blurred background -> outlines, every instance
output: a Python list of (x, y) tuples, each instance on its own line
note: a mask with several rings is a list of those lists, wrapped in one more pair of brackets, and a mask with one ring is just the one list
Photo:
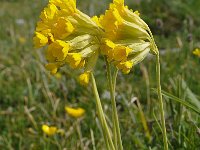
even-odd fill
[[(83, 87), (78, 84), (77, 79), (78, 73), (73, 71), (67, 67), (62, 68), (59, 73), (54, 76), (50, 75), (43, 66), (45, 60), (42, 56), (41, 50), (37, 50), (33, 48), (32, 40), (36, 24), (39, 19), (40, 12), (47, 4), (48, 0), (0, 0), (0, 149), (5, 150), (38, 150), (42, 149), (46, 150), (63, 149), (70, 150), (83, 149), (105, 149), (99, 122), (96, 116), (94, 98), (90, 85), (87, 87)], [(200, 110), (200, 58), (193, 54), (193, 50), (200, 47), (200, 0), (125, 0), (125, 2), (131, 9), (139, 11), (142, 19), (148, 24), (154, 35), (161, 54), (161, 75), (162, 89), (166, 92), (164, 98), (166, 114), (166, 123), (170, 149), (177, 149), (197, 150), (200, 146), (200, 115), (182, 104), (187, 103), (196, 109)], [(163, 148), (161, 131), (159, 127), (159, 118), (157, 96), (153, 89), (156, 88), (155, 67), (155, 59), (153, 55), (149, 55), (143, 62), (133, 68), (129, 75), (124, 75), (119, 73), (117, 82), (116, 95), (117, 104), (124, 148), (125, 150), (140, 149), (148, 149), (159, 150)], [(98, 88), (106, 114), (110, 118), (111, 109), (107, 81), (106, 83), (105, 67), (102, 60), (96, 66), (95, 74)], [(77, 0), (77, 7), (82, 11), (90, 16), (99, 15), (107, 9), (111, 0)], [(86, 112), (84, 117), (76, 119), (72, 118), (65, 113), (64, 106), (80, 107), (84, 108)], [(40, 127), (44, 124), (52, 125), (63, 130), (62, 134), (57, 134), (48, 138), (42, 131)]]

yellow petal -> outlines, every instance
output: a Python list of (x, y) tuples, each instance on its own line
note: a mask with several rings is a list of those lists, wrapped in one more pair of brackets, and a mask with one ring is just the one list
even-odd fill
[(131, 51), (131, 49), (127, 47), (118, 45), (119, 46), (116, 46), (113, 50), (113, 59), (117, 61), (125, 61), (127, 59), (128, 55)]
[(70, 67), (74, 68), (72, 69), (78, 68), (84, 66), (84, 62), (82, 62), (83, 58), (82, 60), (82, 55), (79, 53), (69, 53), (66, 58), (66, 62), (69, 63)]
[(47, 70), (51, 72), (51, 74), (56, 74), (58, 70), (58, 68), (57, 64), (53, 63), (48, 63), (50, 64), (46, 64), (46, 66), (45, 66)]
[(117, 64), (116, 65), (118, 69), (123, 70), (121, 71), (125, 74), (128, 74), (130, 71), (133, 65), (133, 62), (129, 61), (124, 61), (126, 62), (121, 62)]
[(53, 4), (48, 4), (48, 5), (41, 13), (40, 18), (44, 21), (46, 22), (49, 21), (53, 20), (56, 16), (58, 11), (57, 7)]
[(52, 4), (56, 5), (58, 7), (60, 8), (58, 9), (65, 10), (65, 14), (66, 13), (65, 15), (72, 15), (70, 14), (75, 13), (77, 11), (76, 6), (76, 0), (50, 0), (49, 2)]
[(102, 27), (100, 23), (99, 18), (97, 16), (93, 16), (92, 19), (99, 27)]
[(73, 108), (66, 106), (65, 109), (68, 114), (73, 117), (77, 118), (81, 117), (85, 114), (85, 110), (81, 108)]
[(50, 127), (47, 125), (42, 125), (42, 129), (44, 133), (50, 136), (54, 135), (55, 133), (56, 135), (57, 129), (55, 126), (50, 126)]
[(86, 72), (82, 74), (81, 74), (78, 79), (80, 84), (83, 85), (88, 85), (90, 76), (90, 72)]
[(33, 39), (35, 48), (39, 48), (46, 45), (48, 42), (48, 38), (42, 34), (38, 32), (35, 32), (35, 37)]
[(193, 54), (199, 57), (200, 57), (200, 49), (198, 48), (196, 48), (193, 52)]
[(63, 42), (65, 41), (57, 40), (55, 41), (51, 44), (49, 46), (47, 50), (47, 57), (48, 55), (47, 59), (50, 58), (50, 57), (55, 59), (55, 61), (63, 61), (66, 57), (68, 53), (69, 47), (69, 43)]
[(102, 44), (100, 48), (101, 49), (101, 53), (104, 55), (109, 55), (109, 53), (113, 48), (114, 50), (115, 45), (116, 47), (115, 42), (114, 44), (111, 40), (107, 39), (103, 38), (105, 39), (102, 39)]
[(66, 38), (68, 36), (73, 33), (74, 29), (75, 29), (71, 23), (71, 22), (64, 18), (65, 17), (61, 17), (57, 20), (56, 24), (52, 30), (53, 34), (54, 34), (55, 38), (62, 39)]

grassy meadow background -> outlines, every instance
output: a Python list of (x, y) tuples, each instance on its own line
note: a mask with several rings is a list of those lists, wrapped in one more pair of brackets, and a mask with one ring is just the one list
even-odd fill
[[(53, 76), (48, 73), (42, 65), (46, 62), (42, 56), (42, 50), (34, 50), (32, 42), (33, 32), (41, 11), (47, 3), (47, 0), (0, 0), (0, 150), (7, 150), (77, 150), (81, 149), (90, 150), (104, 150), (105, 146), (100, 129), (100, 125), (95, 110), (94, 97), (91, 88), (91, 84), (87, 87), (80, 86), (77, 81), (78, 72), (72, 71), (69, 67), (65, 67), (60, 70), (61, 75)], [(176, 97), (176, 98), (171, 98), (164, 96), (166, 122), (169, 144), (169, 148), (173, 150), (196, 150), (200, 149), (200, 114), (183, 105), (184, 102), (189, 103), (193, 107), (199, 111), (200, 109), (200, 59), (191, 53), (195, 48), (200, 47), (200, 0), (126, 0), (126, 2), (132, 10), (139, 10), (143, 19), (147, 22), (152, 30), (161, 53), (161, 76), (162, 90)], [(155, 67), (155, 57), (150, 55), (143, 62), (133, 68), (129, 75), (124, 75), (119, 73), (117, 82), (116, 93), (116, 97), (124, 149), (129, 150), (137, 149), (142, 150), (163, 150), (162, 134), (159, 125), (159, 120), (158, 101), (157, 96), (153, 89), (156, 88)], [(109, 122), (111, 107), (105, 72), (105, 68), (102, 57), (95, 70), (95, 74), (100, 95)], [(91, 16), (102, 13), (108, 8), (109, 0), (77, 0), (77, 8)], [(64, 106), (80, 107), (84, 108), (86, 112), (83, 118), (77, 119), (72, 118), (65, 113)], [(64, 130), (64, 133), (49, 137), (43, 134), (41, 128), (43, 124), (53, 125)], [(177, 98), (181, 98), (181, 103), (177, 102)]]

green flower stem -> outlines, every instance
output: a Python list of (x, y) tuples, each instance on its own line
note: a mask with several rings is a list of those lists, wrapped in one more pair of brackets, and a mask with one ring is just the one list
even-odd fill
[(161, 91), (160, 76), (160, 66), (159, 55), (159, 51), (158, 54), (156, 56), (156, 70), (157, 86), (158, 94), (159, 104), (161, 116), (162, 130), (163, 138), (164, 146), (164, 150), (168, 150), (167, 136), (166, 131), (165, 121), (164, 110), (163, 102), (162, 97)]
[(108, 150), (115, 150), (114, 144), (113, 144), (110, 132), (107, 124), (103, 110), (99, 96), (95, 80), (94, 76), (91, 72), (92, 83), (93, 93), (94, 93), (97, 107), (97, 111), (101, 124), (102, 129), (103, 131), (104, 137), (106, 144)]
[(116, 81), (118, 73), (118, 69), (116, 69), (114, 70), (113, 81), (113, 89), (115, 93)]
[(122, 143), (120, 130), (118, 118), (117, 110), (115, 98), (115, 86), (116, 82), (117, 72), (115, 72), (114, 78), (112, 81), (111, 68), (110, 70), (110, 65), (108, 61), (106, 61), (107, 71), (107, 76), (109, 84), (111, 98), (112, 108), (113, 124), (113, 131), (115, 138), (114, 136), (115, 141), (116, 139), (118, 140), (114, 142), (116, 145), (115, 144), (117, 150), (117, 144), (118, 143), (119, 145), (119, 150), (123, 150), (123, 148)]
[(82, 136), (81, 129), (80, 122), (81, 121), (77, 120), (76, 127), (78, 135), (80, 142), (80, 146), (81, 150), (84, 150), (84, 145), (82, 141)]
[(165, 118), (164, 114), (164, 110), (162, 96), (161, 90), (160, 77), (160, 65), (159, 52), (156, 44), (155, 43), (155, 39), (154, 41), (153, 35), (149, 27), (148, 26), (147, 24), (147, 30), (149, 31), (153, 45), (153, 49), (155, 50), (154, 53), (156, 56), (156, 70), (157, 86), (158, 94), (159, 104), (161, 116), (162, 130), (163, 138), (164, 146), (164, 150), (168, 150), (168, 143), (166, 131)]
[[(114, 113), (112, 113), (112, 117), (113, 127), (114, 143), (116, 149), (118, 148), (117, 144), (118, 146), (117, 142), (118, 144), (117, 140), (118, 138), (117, 137), (117, 133), (115, 121)], [(113, 89), (115, 95), (115, 93), (116, 81), (118, 73), (118, 69), (116, 69), (114, 70), (113, 79)]]

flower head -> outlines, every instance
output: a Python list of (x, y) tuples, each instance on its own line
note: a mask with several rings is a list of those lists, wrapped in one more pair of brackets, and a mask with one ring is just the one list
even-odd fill
[(75, 69), (84, 68), (85, 72), (90, 71), (94, 68), (94, 64), (96, 64), (96, 56), (98, 56), (100, 47), (100, 40), (102, 36), (103, 31), (98, 25), (95, 21), (85, 14), (80, 11), (76, 8), (76, 0), (50, 0), (48, 5), (44, 9), (41, 13), (40, 20), (37, 24), (34, 40), (34, 44), (37, 48), (45, 46), (47, 47), (46, 52), (46, 59), (48, 63), (46, 67), (53, 75), (58, 71), (61, 66), (68, 64), (71, 68)]
[(81, 117), (85, 114), (85, 110), (82, 108), (72, 108), (67, 106), (66, 105), (65, 110), (70, 116), (77, 118)]
[(133, 12), (132, 10), (128, 9), (128, 7), (124, 5), (124, 0), (113, 0), (113, 3), (111, 3), (108, 10), (106, 10), (105, 14), (100, 16), (98, 22), (96, 17), (95, 21), (100, 23), (100, 27), (101, 27), (105, 30), (104, 39), (100, 42), (102, 43), (101, 48), (101, 54), (107, 56), (108, 61), (112, 62), (117, 68), (121, 70), (125, 73), (129, 73), (131, 68), (145, 58), (149, 52), (156, 53), (155, 50), (156, 46), (148, 26), (140, 17), (138, 11)]
[(146, 31), (148, 28), (148, 27), (144, 21), (140, 18), (137, 11), (135, 12), (130, 11), (127, 6), (124, 6), (124, 1), (122, 0), (114, 0), (112, 4), (111, 2), (109, 9), (107, 10), (106, 10), (105, 14), (100, 16), (99, 21), (103, 28), (104, 28), (106, 37), (113, 41), (114, 41), (126, 38), (126, 39), (130, 38), (131, 39), (145, 39), (143, 40), (150, 38), (148, 32)]
[(49, 136), (52, 136), (56, 134), (57, 132), (57, 127), (53, 126), (49, 126), (44, 124), (43, 126), (42, 124), (42, 131)]

